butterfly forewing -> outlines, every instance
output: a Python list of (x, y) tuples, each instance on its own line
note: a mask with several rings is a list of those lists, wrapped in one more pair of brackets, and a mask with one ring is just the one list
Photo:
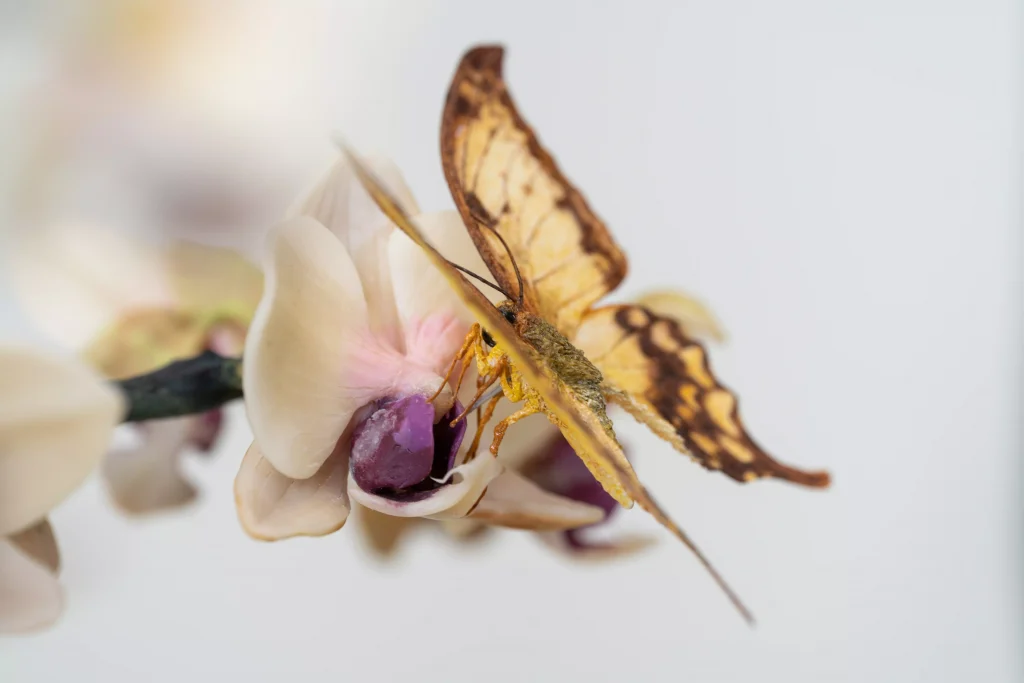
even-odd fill
[(580, 193), (569, 183), (517, 111), (502, 79), (502, 48), (482, 46), (467, 53), (459, 66), (449, 92), (442, 121), (441, 146), (443, 168), (455, 202), (484, 261), (505, 291), (519, 291), (510, 259), (487, 225), (502, 234), (524, 276), (524, 306), (552, 323), (569, 337), (586, 310), (619, 284), (627, 272), (626, 259), (602, 222), (594, 215)]

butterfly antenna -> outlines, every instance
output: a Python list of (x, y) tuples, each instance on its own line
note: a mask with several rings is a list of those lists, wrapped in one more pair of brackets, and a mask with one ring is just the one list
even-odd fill
[(517, 263), (509, 246), (506, 241), (493, 225), (487, 222), (482, 222), (483, 225), (489, 229), (499, 240), (503, 246), (510, 260), (517, 278), (518, 292), (517, 302), (519, 307), (522, 308), (524, 300), (524, 293), (523, 280)]
[(470, 270), (448, 260), (448, 262), (451, 266), (465, 274), (475, 279), (500, 293), (507, 298), (512, 299), (510, 295), (497, 285), (489, 281), (485, 278), (477, 274)]

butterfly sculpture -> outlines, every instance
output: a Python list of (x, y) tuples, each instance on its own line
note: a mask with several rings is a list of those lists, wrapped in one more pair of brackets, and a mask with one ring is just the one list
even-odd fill
[(740, 482), (770, 476), (817, 488), (829, 485), (828, 473), (803, 471), (774, 461), (746, 432), (738, 415), (736, 397), (711, 374), (703, 347), (685, 334), (679, 322), (638, 305), (593, 306), (622, 282), (627, 270), (626, 258), (577, 190), (569, 183), (518, 112), (502, 79), (502, 48), (481, 46), (464, 55), (448, 94), (442, 122), (441, 149), (445, 177), (471, 237), (498, 285), (488, 284), (508, 297), (495, 307), (464, 275), (465, 271), (436, 251), (389, 192), (350, 154), (362, 182), (384, 212), (421, 247), (450, 281), (477, 319), (449, 371), (449, 377), (461, 361), (458, 383), (473, 360), (478, 370), (478, 394), (467, 412), (485, 406), (478, 422), (477, 440), (502, 396), (524, 405), (495, 426), (491, 452), (496, 455), (505, 431), (518, 420), (538, 412), (546, 415), (560, 430), (598, 481), (625, 508), (637, 503), (692, 550), (748, 622), (752, 615), (685, 533), (664, 512), (641, 483), (623, 453), (606, 412), (606, 400), (620, 405), (662, 437), (709, 469), (718, 469)]

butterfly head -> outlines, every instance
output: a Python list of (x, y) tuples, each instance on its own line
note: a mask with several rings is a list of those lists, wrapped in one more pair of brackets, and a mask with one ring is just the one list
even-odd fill
[[(508, 323), (518, 331), (518, 324), (521, 322), (522, 314), (521, 308), (517, 302), (512, 300), (507, 300), (497, 304), (497, 310)], [(482, 337), (485, 344), (490, 348), (496, 347), (496, 342), (486, 329), (482, 331)]]

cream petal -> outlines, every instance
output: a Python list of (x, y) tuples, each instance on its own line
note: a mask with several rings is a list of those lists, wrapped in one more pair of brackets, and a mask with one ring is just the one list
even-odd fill
[(547, 492), (515, 472), (508, 470), (491, 482), (484, 495), (468, 516), (491, 525), (538, 531), (550, 531), (570, 529), (595, 523), (603, 519), (605, 513), (601, 508), (572, 500)]
[(344, 246), (324, 227), (310, 217), (298, 217), (270, 231), (265, 268), (266, 288), (246, 341), (243, 379), (246, 390), (246, 407), (254, 435), (266, 459), (283, 475), (297, 479), (312, 477), (335, 448), (354, 411), (379, 394), (380, 386), (370, 386), (366, 382), (386, 382), (384, 362), (374, 358), (375, 342), (367, 326), (367, 307), (356, 270)]
[(26, 527), (40, 519), (74, 490), (99, 463), (110, 442), (113, 430), (125, 414), (123, 397), (86, 367), (68, 360), (46, 356), (33, 351), (0, 348), (0, 459), (0, 535), (8, 535)]
[(460, 518), (465, 516), (477, 503), (490, 482), (499, 476), (504, 469), (497, 460), (486, 453), (468, 463), (452, 469), (448, 476), (450, 483), (438, 489), (427, 498), (412, 502), (399, 502), (370, 493), (362, 490), (350, 474), (348, 489), (353, 500), (364, 506), (382, 513), (399, 517), (426, 517), (434, 519)]
[(46, 564), (35, 559), (10, 540), (0, 537), (0, 633), (19, 633), (41, 629), (54, 623), (63, 611), (64, 601), (63, 592), (54, 572)]
[(709, 339), (721, 343), (726, 340), (726, 334), (718, 319), (704, 303), (683, 292), (659, 290), (646, 293), (638, 299), (637, 303), (649, 309), (658, 315), (676, 320), (687, 334), (699, 340)]
[[(301, 209), (301, 213), (316, 219), (334, 233), (346, 248), (351, 256), (362, 283), (368, 305), (371, 329), (397, 346), (401, 343), (400, 330), (392, 287), (392, 273), (388, 261), (388, 241), (395, 228), (361, 187), (347, 158), (343, 156), (335, 164)], [(368, 160), (369, 167), (402, 204), (410, 210), (417, 211), (413, 197), (396, 166), (386, 159), (377, 158)]]
[(234, 484), (236, 507), (240, 522), (247, 533), (258, 540), (274, 541), (297, 536), (321, 536), (335, 532), (345, 524), (350, 508), (347, 490), (348, 466), (348, 452), (340, 447), (326, 460), (314, 476), (301, 480), (291, 479), (279, 473), (261, 454), (258, 446), (254, 443), (249, 448), (242, 462)]
[(174, 295), (166, 279), (162, 278), (161, 257), (157, 250), (118, 231), (84, 226), (61, 225), (50, 227), (17, 230), (12, 236), (6, 256), (5, 275), (10, 278), (14, 292), (35, 324), (45, 333), (65, 345), (75, 348), (85, 345), (123, 312), (136, 308), (173, 305)]
[(235, 250), (219, 247), (207, 246), (192, 242), (179, 241), (167, 246), (161, 254), (165, 271), (179, 306), (190, 311), (205, 312), (211, 315), (228, 316), (247, 325), (251, 319), (263, 291), (263, 275), (257, 266)]
[[(463, 321), (468, 328), (475, 320), (439, 270), (431, 264), (421, 248), (399, 230), (392, 233), (388, 249), (395, 294), (399, 315), (405, 325), (435, 313), (453, 315)], [(420, 214), (415, 220), (427, 239), (449, 260), (494, 282), (473, 243), (459, 214), (454, 211)], [(498, 303), (507, 297), (483, 285), (478, 286), (491, 301)]]
[(180, 468), (180, 457), (189, 444), (202, 417), (188, 416), (179, 418), (150, 421), (128, 427), (137, 431), (138, 443), (130, 447), (112, 448), (103, 462), (102, 472), (115, 503), (126, 512), (134, 514), (149, 513), (190, 503), (196, 496), (196, 488), (183, 477)]

